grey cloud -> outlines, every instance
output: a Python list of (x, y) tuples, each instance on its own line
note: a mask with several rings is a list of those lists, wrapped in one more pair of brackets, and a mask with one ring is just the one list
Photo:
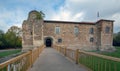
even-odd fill
[(70, 11), (72, 16), (73, 16), (77, 13), (82, 12), (84, 12), (84, 15), (82, 20), (85, 21), (96, 21), (97, 19), (97, 12), (99, 12), (100, 17), (98, 18), (103, 19), (108, 19), (115, 20), (114, 25), (114, 29), (115, 27), (114, 32), (116, 32), (120, 31), (119, 27), (120, 29), (120, 20), (119, 22), (120, 18), (119, 15), (120, 17), (120, 0), (66, 0), (65, 3), (66, 4), (62, 6), (62, 8), (68, 11)]
[[(61, 0), (52, 0), (53, 1), (49, 0), (14, 0), (14, 3), (16, 3), (16, 6), (12, 5), (14, 6), (10, 5), (12, 8), (13, 6), (12, 10), (7, 11), (8, 7), (6, 7), (6, 5), (11, 4), (12, 4), (12, 2), (11, 0), (9, 4), (9, 1), (7, 1), (3, 3), (3, 1), (0, 2), (0, 9), (1, 7), (0, 15), (2, 19), (0, 21), (1, 23), (5, 23), (3, 24), (2, 25), (10, 24), (14, 25), (12, 24), (22, 24), (22, 21), (27, 18), (28, 12), (34, 9), (41, 10), (45, 13), (46, 16), (45, 19), (49, 19), (49, 20), (53, 18), (51, 17), (58, 15), (56, 16), (64, 17), (60, 15), (62, 11), (65, 11), (66, 13), (70, 13), (68, 17), (69, 17), (68, 20), (70, 19), (71, 21), (73, 18), (73, 21), (96, 21), (97, 17), (97, 12), (99, 12), (100, 16), (100, 18), (106, 19), (110, 19), (115, 20), (115, 26), (114, 24), (115, 32), (119, 30), (120, 32), (120, 20), (119, 22), (120, 18), (120, 0), (62, 0), (65, 3), (58, 5), (59, 4)], [(80, 13), (83, 13), (83, 15), (74, 19), (74, 17), (78, 14)], [(7, 23), (6, 20), (8, 19), (12, 21), (11, 23)], [(56, 8), (55, 10), (55, 6), (59, 6)], [(13, 15), (15, 13), (18, 15)], [(14, 19), (16, 18), (17, 20)], [(7, 15), (8, 13), (8, 17)], [(1, 28), (1, 24), (0, 27)], [(13, 10), (15, 11), (12, 11)], [(5, 16), (2, 16), (3, 15)]]
[(80, 2), (82, 1), (74, 2), (74, 0), (70, 1), (72, 0), (67, 0), (66, 3), (65, 8), (71, 11), (73, 11), (73, 15), (74, 14), (77, 12), (84, 11), (86, 14), (85, 19), (92, 20), (96, 18), (97, 14), (97, 12), (99, 12), (101, 17), (105, 17), (111, 15), (115, 13), (120, 12), (120, 1), (118, 0), (87, 0)]

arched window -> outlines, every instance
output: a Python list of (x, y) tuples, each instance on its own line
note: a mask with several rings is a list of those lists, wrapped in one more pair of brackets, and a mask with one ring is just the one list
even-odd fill
[(90, 34), (94, 34), (94, 28), (90, 28), (89, 32)]
[(105, 33), (109, 33), (110, 31), (110, 27), (106, 26), (105, 31)]

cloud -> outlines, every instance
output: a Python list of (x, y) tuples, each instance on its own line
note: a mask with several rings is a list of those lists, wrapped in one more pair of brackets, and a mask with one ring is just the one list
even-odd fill
[(54, 20), (70, 20), (70, 18), (71, 12), (66, 10), (61, 9), (57, 14), (56, 12), (52, 18)]
[(14, 25), (20, 27), (21, 27), (23, 20), (25, 20), (27, 16), (25, 18), (24, 14), (25, 15), (23, 11), (19, 9), (14, 10), (16, 11), (10, 11), (12, 10), (8, 11), (8, 10), (4, 8), (4, 10), (3, 8), (0, 14), (0, 29), (6, 32), (8, 29), (9, 28)]
[(91, 0), (93, 1), (89, 0), (66, 0), (66, 2), (64, 6), (65, 10), (66, 10), (66, 9), (70, 11), (74, 14), (78, 12), (82, 12), (81, 11), (85, 13), (84, 21), (85, 20), (92, 20), (96, 19), (97, 15), (97, 12), (100, 12), (100, 16), (103, 17), (105, 17), (111, 15), (115, 13), (120, 12), (120, 1), (118, 0), (110, 0), (112, 1), (104, 0)]
[(99, 12), (100, 16), (99, 18), (102, 19), (108, 19), (115, 20), (114, 28), (114, 32), (116, 32), (120, 31), (120, 20), (119, 22), (120, 16), (120, 0), (51, 0), (53, 1), (49, 0), (17, 0), (9, 1), (9, 0), (5, 2), (1, 1), (0, 2), (0, 10), (1, 8), (0, 15), (0, 29), (4, 30), (6, 31), (10, 26), (14, 25), (21, 26), (23, 21), (23, 20), (27, 19), (28, 14), (31, 10), (35, 9), (39, 11), (42, 10), (45, 14), (46, 15), (45, 19), (50, 20), (57, 20), (74, 21), (90, 21), (94, 22), (98, 20), (97, 16), (97, 12)]
[(7, 31), (7, 30), (9, 27), (4, 21), (0, 20), (0, 30)]
[(106, 19), (115, 20), (114, 25), (114, 32), (116, 32), (120, 31), (120, 23), (119, 18), (120, 20), (120, 13), (119, 15), (120, 11), (120, 0), (109, 0), (111, 1), (107, 0), (91, 0), (93, 1), (89, 0), (65, 0), (65, 1), (64, 5), (61, 6), (58, 11), (54, 14), (53, 13), (52, 19), (57, 20), (66, 20), (70, 21), (68, 20), (72, 21), (70, 20), (75, 21), (90, 21), (94, 22), (98, 20), (97, 14), (99, 11), (100, 16), (99, 19)]
[(52, 20), (56, 20), (69, 21), (81, 21), (83, 19), (84, 15), (84, 13), (83, 12), (79, 12), (75, 14), (73, 14), (73, 12), (69, 10), (63, 8), (65, 7), (61, 6), (59, 10), (55, 13), (53, 15), (51, 18)]
[(64, 0), (51, 0), (53, 1), (49, 0), (13, 0), (11, 1), (7, 0), (6, 2), (2, 1), (0, 1), (0, 10), (1, 8), (0, 13), (0, 29), (5, 30), (3, 31), (7, 31), (8, 28), (14, 25), (20, 26), (21, 27), (23, 20), (26, 20), (28, 16), (28, 13), (32, 10), (36, 10), (40, 11), (42, 10), (46, 15), (46, 19), (50, 19), (51, 17), (54, 13), (59, 7), (61, 5), (64, 3)]
[(114, 25), (114, 32), (117, 33), (115, 32), (120, 32), (120, 13), (116, 13), (114, 14), (108, 18), (114, 20), (115, 20)]

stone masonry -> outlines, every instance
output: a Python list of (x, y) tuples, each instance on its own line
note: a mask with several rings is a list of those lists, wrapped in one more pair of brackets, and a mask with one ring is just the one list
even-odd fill
[[(24, 21), (22, 25), (23, 31), (23, 41), (22, 39), (23, 50), (26, 50), (24, 51), (31, 49), (35, 47), (39, 47), (44, 44), (44, 45), (48, 44), (46, 42), (47, 39), (50, 39), (52, 43), (51, 44), (52, 46), (57, 45), (65, 46), (65, 47), (69, 48), (85, 50), (90, 51), (97, 50), (106, 51), (104, 50), (109, 50), (113, 49), (112, 42), (113, 44), (113, 20), (106, 20), (102, 19), (97, 21), (98, 22), (78, 22), (62, 21), (58, 21), (44, 20), (36, 19), (36, 12), (38, 11), (31, 11), (29, 14), (28, 19)], [(59, 27), (59, 34), (56, 33), (56, 27)], [(77, 28), (77, 31), (74, 29)], [(77, 33), (77, 34), (74, 33), (78, 32)]]

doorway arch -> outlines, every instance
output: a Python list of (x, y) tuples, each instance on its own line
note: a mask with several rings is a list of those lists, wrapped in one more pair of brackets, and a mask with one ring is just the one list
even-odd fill
[(44, 43), (46, 47), (52, 47), (53, 41), (54, 40), (50, 37), (46, 37), (44, 40)]

